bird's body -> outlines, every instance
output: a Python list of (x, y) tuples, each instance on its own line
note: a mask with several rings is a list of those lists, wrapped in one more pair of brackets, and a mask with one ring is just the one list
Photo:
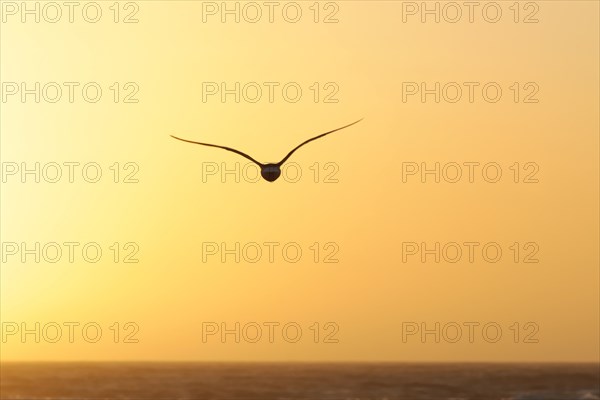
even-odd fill
[(276, 164), (267, 164), (265, 165), (261, 165), (261, 176), (266, 180), (269, 182), (273, 182), (278, 179), (281, 174), (281, 169), (280, 165)]
[(329, 131), (307, 140), (296, 147), (291, 151), (278, 163), (270, 163), (264, 164), (257, 161), (248, 155), (238, 150), (229, 147), (193, 141), (184, 139), (171, 135), (175, 139), (189, 143), (197, 144), (205, 146), (221, 148), (222, 149), (233, 152), (242, 156), (257, 164), (261, 169), (261, 175), (266, 181), (273, 182), (278, 179), (281, 174), (281, 167), (289, 158), (293, 153), (301, 147), (310, 142), (334, 132), (348, 127), (361, 121), (361, 119), (352, 123), (336, 129)]

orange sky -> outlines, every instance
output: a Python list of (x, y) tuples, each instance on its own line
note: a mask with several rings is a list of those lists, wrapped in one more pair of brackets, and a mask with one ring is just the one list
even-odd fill
[[(441, 7), (439, 24), (412, 13), (412, 3), (359, 1), (327, 3), (297, 2), (303, 16), (293, 24), (295, 6), (282, 2), (269, 23), (267, 7), (257, 23), (248, 3), (240, 3), (240, 22), (221, 22), (220, 2), (139, 2), (115, 12), (110, 2), (99, 2), (103, 14), (97, 23), (86, 22), (78, 8), (69, 24), (67, 8), (56, 24), (51, 9), (40, 9), (40, 23), (20, 20), (22, 9), (4, 8), (1, 36), (2, 251), (1, 286), (2, 360), (483, 361), (599, 361), (598, 108), (598, 2), (545, 1), (514, 11), (511, 2), (500, 2), (502, 15), (498, 23), (487, 22), (495, 10), (475, 10), (470, 24), (466, 7), (459, 22), (449, 23), (451, 9)], [(299, 142), (364, 117), (363, 122), (310, 144), (295, 153), (283, 178), (273, 183), (251, 181), (257, 171), (234, 153), (174, 141), (169, 135), (239, 148), (262, 162), (278, 161)], [(229, 91), (240, 82), (239, 103), (232, 93), (221, 97), (222, 82)], [(34, 168), (40, 162), (40, 184), (21, 170)], [(425, 252), (439, 244), (439, 264)], [(239, 344), (234, 333), (220, 337), (222, 327), (235, 331), (238, 322)], [(497, 247), (503, 252), (498, 262), (487, 262)], [(422, 169), (435, 169), (439, 164), (440, 182)], [(38, 241), (40, 262), (24, 250), (33, 249)], [(40, 82), (40, 103), (35, 103), (35, 82)], [(223, 170), (239, 168), (239, 181)], [(51, 184), (57, 164), (63, 178)], [(90, 102), (98, 86), (103, 93), (96, 103)], [(97, 247), (103, 252), (98, 262), (85, 261), (94, 258)], [(458, 164), (462, 175), (452, 184)], [(34, 90), (22, 100), (22, 88)], [(503, 94), (492, 103), (498, 86)], [(292, 344), (298, 326), (303, 332)], [(103, 334), (93, 343), (98, 326)], [(127, 16), (138, 23), (122, 23)], [(458, 87), (463, 95), (454, 103)]]

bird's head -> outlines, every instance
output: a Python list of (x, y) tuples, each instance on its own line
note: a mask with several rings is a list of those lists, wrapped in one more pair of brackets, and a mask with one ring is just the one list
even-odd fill
[(261, 166), (261, 174), (263, 178), (269, 182), (273, 182), (279, 178), (281, 174), (281, 169), (279, 165), (277, 164), (266, 164)]

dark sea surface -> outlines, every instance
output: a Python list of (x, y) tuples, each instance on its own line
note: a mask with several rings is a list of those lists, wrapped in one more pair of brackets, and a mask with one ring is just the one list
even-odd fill
[(371, 364), (364, 363), (336, 364), (273, 363), (269, 364), (237, 363), (2, 363), (0, 369), (2, 399), (158, 399), (180, 400), (187, 399), (269, 400), (273, 399), (380, 400), (460, 399), (561, 400), (583, 400), (600, 399), (600, 366), (596, 364)]

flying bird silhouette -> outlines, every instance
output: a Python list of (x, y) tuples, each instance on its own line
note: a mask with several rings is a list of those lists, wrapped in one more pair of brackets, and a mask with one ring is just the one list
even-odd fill
[(258, 165), (261, 170), (261, 175), (266, 181), (273, 182), (278, 179), (281, 174), (281, 166), (289, 159), (291, 155), (301, 147), (310, 142), (332, 133), (351, 126), (361, 121), (362, 121), (362, 118), (352, 123), (316, 136), (303, 142), (290, 151), (282, 160), (277, 163), (270, 163), (264, 164), (257, 161), (250, 156), (238, 150), (229, 147), (212, 144), (198, 142), (180, 138), (173, 135), (169, 135), (173, 138), (184, 142), (219, 148), (236, 153), (248, 159)]

